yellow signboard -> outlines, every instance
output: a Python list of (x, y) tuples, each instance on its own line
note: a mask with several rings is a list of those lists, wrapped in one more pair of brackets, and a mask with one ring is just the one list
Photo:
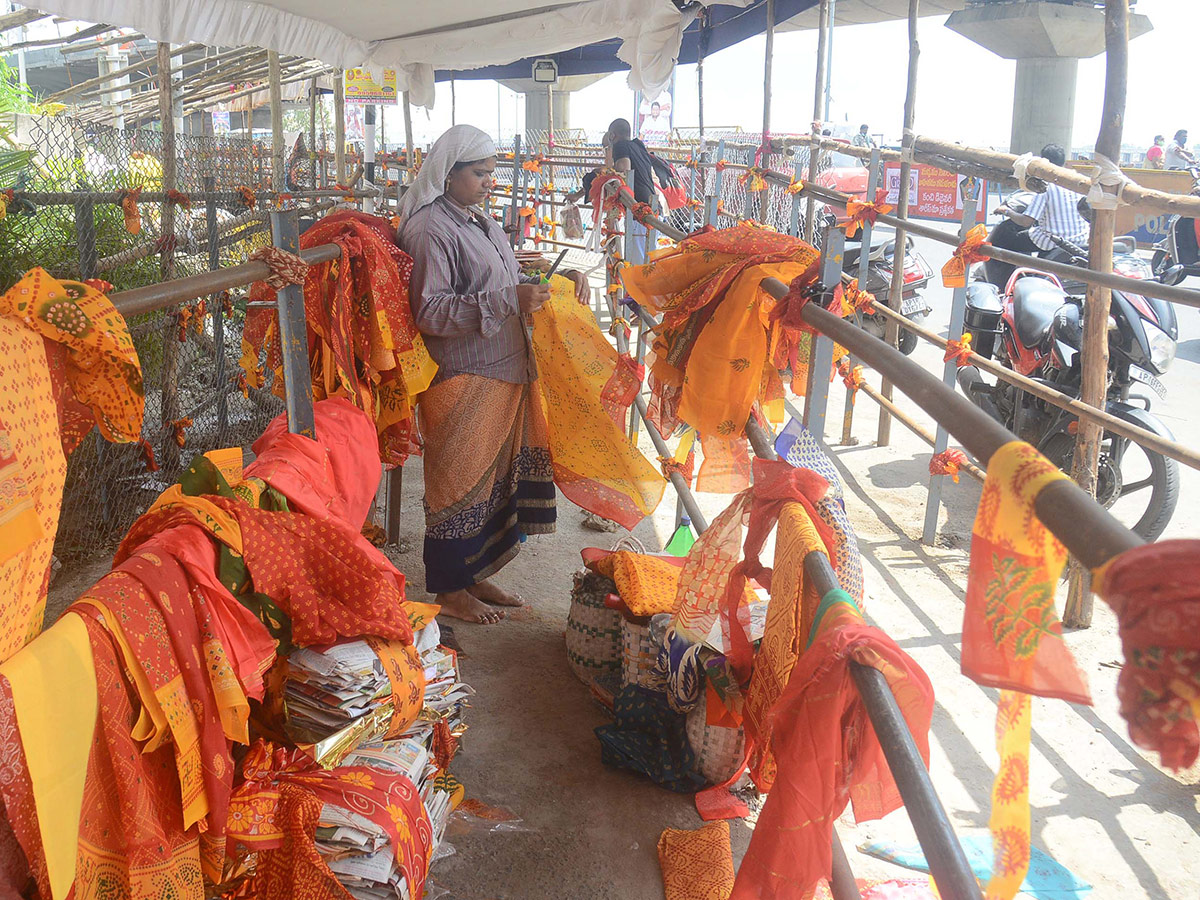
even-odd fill
[(383, 104), (394, 105), (398, 103), (397, 80), (395, 69), (383, 69), (383, 83), (377, 82), (368, 69), (345, 69), (344, 74), (345, 102), (371, 105)]

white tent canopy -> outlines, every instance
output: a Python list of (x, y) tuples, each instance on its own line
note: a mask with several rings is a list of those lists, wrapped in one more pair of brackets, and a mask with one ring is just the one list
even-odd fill
[[(249, 0), (47, 0), (38, 4), (42, 10), (75, 19), (134, 28), (152, 39), (176, 43), (198, 42), (213, 46), (257, 46), (342, 67), (395, 68), (400, 90), (407, 90), (416, 105), (432, 106), (435, 69), (464, 69), (501, 64), (614, 38), (623, 41), (618, 56), (631, 67), (629, 86), (653, 96), (668, 84), (684, 29), (694, 17), (696, 5), (683, 13), (671, 0), (579, 0), (555, 3), (536, 0), (464, 0), (436, 3), (421, 0), (366, 0), (332, 3), (327, 0), (273, 0), (269, 3)], [(751, 0), (722, 0), (729, 5), (747, 6)]]

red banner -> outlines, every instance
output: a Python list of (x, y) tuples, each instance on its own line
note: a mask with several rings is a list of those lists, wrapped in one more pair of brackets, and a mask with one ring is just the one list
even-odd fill
[[(913, 218), (949, 222), (960, 222), (962, 217), (963, 199), (967, 177), (924, 164), (914, 164), (911, 169), (909, 187), (909, 216)], [(887, 189), (887, 203), (898, 204), (900, 180), (900, 162), (887, 162), (884, 168), (884, 183)], [(976, 222), (986, 222), (988, 182), (981, 182), (979, 205), (976, 218)]]

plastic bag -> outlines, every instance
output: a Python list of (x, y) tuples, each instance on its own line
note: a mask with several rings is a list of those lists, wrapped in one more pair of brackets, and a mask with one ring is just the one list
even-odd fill
[(560, 218), (560, 225), (566, 240), (580, 240), (584, 238), (585, 231), (580, 211), (574, 203), (569, 203), (563, 208)]

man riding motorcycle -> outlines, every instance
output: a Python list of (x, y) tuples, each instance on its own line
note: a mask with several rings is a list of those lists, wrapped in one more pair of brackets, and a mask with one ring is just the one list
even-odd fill
[[(1078, 208), (1078, 196), (1056, 184), (1048, 184), (1045, 193), (1035, 194), (1024, 210), (1009, 209), (1005, 204), (997, 209), (1009, 218), (992, 229), (989, 240), (992, 245), (1017, 252), (1040, 256), (1059, 249), (1053, 238), (1058, 238), (1079, 246), (1087, 246), (1090, 234), (1090, 226)], [(1003, 288), (1015, 267), (1009, 264), (989, 259), (986, 264), (987, 280)], [(1056, 166), (1064, 166), (1066, 153), (1058, 144), (1047, 144), (1039, 155)]]

